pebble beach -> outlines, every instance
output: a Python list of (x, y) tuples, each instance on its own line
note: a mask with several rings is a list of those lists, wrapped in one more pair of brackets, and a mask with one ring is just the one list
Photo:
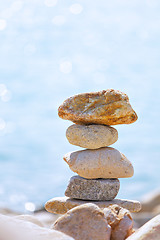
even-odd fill
[[(137, 213), (132, 213), (132, 214), (134, 221), (134, 228), (136, 229), (140, 227), (146, 223), (148, 221), (157, 215), (160, 214), (160, 192), (158, 191), (154, 191), (142, 196), (144, 197), (140, 200), (142, 207), (141, 211)], [(49, 227), (53, 224), (60, 215), (55, 214), (47, 212), (44, 207), (43, 204), (40, 209), (34, 212), (31, 212), (25, 213), (25, 215), (30, 215), (35, 217), (45, 225), (43, 226)], [(15, 211), (9, 208), (0, 208), (0, 214), (2, 214), (8, 216), (15, 216), (24, 215), (24, 214), (24, 212), (21, 212)]]

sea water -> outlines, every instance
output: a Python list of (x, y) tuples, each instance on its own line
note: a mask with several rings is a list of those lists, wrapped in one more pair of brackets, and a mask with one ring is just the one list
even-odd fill
[(120, 1), (116, 0), (110, 1), (70, 1), (51, 0), (39, 1), (1, 1), (0, 16), (0, 206), (22, 211), (28, 210), (33, 211), (44, 204), (48, 199), (58, 196), (63, 196), (70, 177), (75, 174), (69, 170), (68, 166), (63, 160), (63, 155), (70, 151), (80, 150), (80, 148), (69, 144), (65, 136), (65, 130), (73, 123), (58, 118), (57, 111), (59, 105), (68, 97), (78, 93), (96, 91), (111, 88), (118, 89), (128, 94), (131, 104), (140, 118), (133, 124), (115, 126), (119, 133), (119, 139), (113, 146), (126, 155), (133, 165), (135, 172), (134, 177), (120, 180), (121, 185), (118, 197), (126, 199), (140, 199), (146, 193), (159, 188), (160, 177), (159, 173), (160, 165), (160, 154), (159, 125), (160, 113), (159, 109), (160, 101), (160, 70), (159, 66), (160, 58), (160, 19), (159, 15), (160, 1)]

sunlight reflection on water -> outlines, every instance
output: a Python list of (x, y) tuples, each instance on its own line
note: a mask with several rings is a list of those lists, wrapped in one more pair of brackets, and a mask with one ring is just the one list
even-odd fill
[(45, 0), (44, 3), (47, 7), (52, 7), (56, 5), (57, 4), (57, 0)]
[(139, 117), (137, 122), (130, 125), (116, 126), (119, 133), (119, 140), (113, 146), (125, 154), (135, 167), (135, 174), (132, 179), (121, 179), (121, 187), (118, 197), (139, 199), (144, 193), (159, 187), (159, 160), (160, 156), (159, 125), (159, 83), (160, 70), (159, 66), (160, 58), (160, 33), (159, 16), (160, 4), (159, 0), (151, 1), (128, 1), (124, 0), (104, 1), (83, 1), (73, 2), (53, 0), (44, 0), (10, 1), (1, 1), (0, 20), (0, 70), (1, 74), (0, 87), (0, 192), (0, 205), (9, 205), (16, 209), (25, 210), (25, 203), (29, 203), (27, 208), (33, 209), (33, 205), (42, 204), (51, 197), (63, 195), (69, 179), (73, 174), (62, 159), (66, 152), (79, 150), (79, 148), (70, 145), (65, 138), (65, 131), (72, 123), (58, 118), (57, 108), (66, 98), (78, 93), (94, 91), (110, 88), (120, 89), (128, 94), (132, 105)]
[(59, 15), (55, 16), (52, 20), (52, 23), (59, 26), (63, 25), (66, 21), (65, 16), (61, 15)]
[(83, 9), (83, 7), (79, 4), (77, 3), (70, 6), (70, 12), (76, 15), (81, 13)]
[(69, 74), (72, 70), (72, 63), (69, 61), (64, 61), (60, 63), (60, 70), (62, 73)]

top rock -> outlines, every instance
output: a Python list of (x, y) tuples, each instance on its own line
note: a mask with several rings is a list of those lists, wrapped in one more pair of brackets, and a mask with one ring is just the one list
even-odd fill
[(107, 125), (128, 124), (133, 123), (138, 119), (137, 115), (130, 105), (128, 96), (124, 93), (117, 90), (109, 89), (103, 91), (87, 93), (78, 94), (65, 100), (62, 105), (59, 106), (58, 113), (59, 117), (64, 118), (62, 119), (70, 120), (75, 123), (84, 124), (102, 124)]

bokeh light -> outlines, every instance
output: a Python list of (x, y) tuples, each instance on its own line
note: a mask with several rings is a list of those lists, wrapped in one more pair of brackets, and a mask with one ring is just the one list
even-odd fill
[(72, 70), (72, 63), (69, 61), (64, 61), (60, 63), (60, 71), (63, 73), (67, 74), (71, 72)]
[(1, 95), (1, 99), (3, 102), (7, 102), (11, 100), (11, 96), (12, 96), (11, 92), (9, 90), (5, 90), (3, 93), (3, 95)]
[(7, 89), (5, 85), (6, 84), (0, 84), (0, 96), (3, 96), (5, 93)]
[(52, 7), (56, 5), (57, 4), (57, 0), (45, 0), (44, 3), (47, 7)]
[(83, 9), (83, 7), (79, 4), (77, 3), (70, 6), (70, 12), (76, 15), (81, 13)]
[(0, 19), (0, 31), (4, 30), (6, 28), (7, 24), (7, 23), (5, 19)]
[(0, 117), (0, 131), (4, 129), (6, 126), (6, 122), (2, 119)]
[(55, 16), (52, 20), (52, 23), (59, 26), (63, 25), (66, 21), (65, 16), (61, 15), (59, 15)]
[(26, 202), (25, 205), (25, 209), (30, 212), (34, 212), (36, 208), (34, 203), (30, 202)]

